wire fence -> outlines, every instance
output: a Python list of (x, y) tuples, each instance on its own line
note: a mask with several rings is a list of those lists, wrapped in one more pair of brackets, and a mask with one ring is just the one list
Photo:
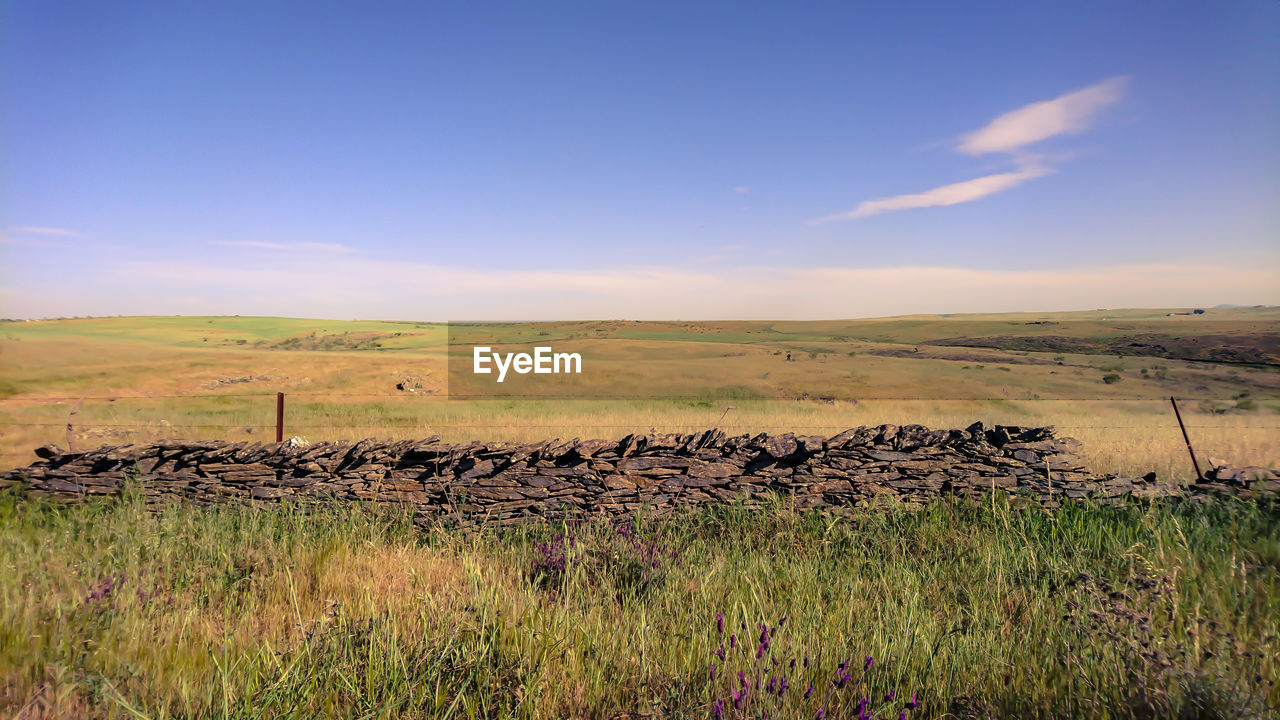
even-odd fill
[[(128, 401), (177, 400), (202, 401), (229, 399), (283, 399), (281, 393), (254, 392), (244, 393), (48, 396), (27, 397), (0, 401), (0, 410), (19, 404), (26, 407), (76, 402), (66, 421), (1, 419), (0, 426), (104, 428), (125, 430), (220, 429), (268, 429), (281, 427), (285, 417), (278, 414), (276, 424), (261, 424), (231, 420), (193, 423), (98, 421), (80, 414), (85, 403)], [(621, 403), (643, 401), (695, 400), (718, 404), (707, 409), (713, 412), (737, 410), (736, 406), (724, 403), (773, 400), (860, 403), (895, 402), (951, 403), (1009, 402), (1022, 403), (1130, 403), (1167, 404), (1168, 397), (1077, 397), (973, 396), (967, 397), (891, 396), (887, 395), (843, 398), (793, 394), (736, 398), (711, 395), (654, 395), (642, 396), (592, 397), (557, 395), (483, 396), (486, 400), (507, 401), (522, 399), (587, 401)], [(501, 430), (583, 428), (600, 429), (632, 429), (650, 424), (652, 419), (633, 422), (592, 422), (589, 414), (569, 421), (556, 423), (520, 422), (454, 422), (424, 418), (403, 422), (389, 421), (383, 418), (342, 423), (289, 422), (289, 430), (333, 431), (360, 430), (376, 427), (388, 429), (461, 430)], [(291, 404), (304, 406), (313, 411), (316, 404), (335, 399), (356, 399), (410, 403), (423, 401), (476, 400), (475, 396), (457, 396), (373, 393), (306, 393), (289, 394)], [(797, 424), (743, 423), (723, 423), (722, 413), (718, 422), (660, 422), (662, 429), (703, 429), (711, 425), (727, 430), (743, 430), (784, 427), (796, 430), (828, 430), (846, 428), (848, 423)], [(1113, 422), (1082, 424), (1053, 424), (1061, 429), (1175, 429), (1179, 427), (1171, 412), (1167, 423), (1117, 424)], [(1185, 427), (1193, 429), (1239, 429), (1280, 430), (1280, 422), (1269, 423), (1259, 418), (1249, 423), (1187, 423)], [(1180, 398), (1184, 402), (1229, 403), (1237, 399), (1199, 396)]]

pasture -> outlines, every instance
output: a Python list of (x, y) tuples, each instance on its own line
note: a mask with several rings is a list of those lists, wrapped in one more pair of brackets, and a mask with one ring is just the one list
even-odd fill
[[(346, 505), (148, 509), (137, 491), (65, 505), (12, 489), (0, 493), (0, 714), (24, 718), (775, 718), (1270, 718), (1280, 706), (1280, 518), (1271, 502), (1132, 502), (1113, 507), (1067, 501), (1055, 512), (1013, 504), (1001, 495), (904, 507), (857, 508), (847, 517), (795, 510), (779, 497), (762, 510), (727, 504), (650, 517), (495, 528), (416, 527), (402, 510)], [(74, 319), (0, 324), (2, 465), (27, 464), (33, 447), (186, 438), (271, 440), (275, 392), (286, 392), (286, 432), (313, 440), (441, 436), (448, 440), (610, 437), (649, 430), (830, 433), (861, 424), (916, 423), (945, 429), (975, 422), (1052, 426), (1081, 440), (1093, 470), (1193, 478), (1167, 396), (1178, 396), (1201, 457), (1274, 467), (1280, 454), (1279, 310), (1261, 308), (1174, 315), (1161, 311), (911, 318), (803, 323), (609, 322), (469, 325), (453, 330), (465, 339), (515, 347), (589, 348), (597, 376), (554, 397), (448, 397), (448, 328), (440, 324), (224, 317)]]
[(436, 323), (221, 317), (99, 318), (0, 323), (0, 422), (3, 426), (0, 467), (30, 463), (32, 447), (47, 443), (82, 445), (183, 437), (270, 441), (274, 422), (274, 392), (287, 393), (286, 431), (314, 441), (438, 436), (451, 441), (624, 436), (627, 432), (690, 431), (717, 425), (730, 432), (789, 431), (832, 434), (851, 426), (884, 422), (958, 428), (976, 422), (1053, 426), (1083, 441), (1088, 459), (1096, 470), (1187, 479), (1193, 474), (1167, 398), (1177, 395), (1201, 458), (1274, 467), (1280, 452), (1280, 309), (1260, 308), (1173, 315), (1187, 310), (1133, 310), (1066, 313), (910, 317), (851, 321), (777, 322), (628, 322), (495, 323), (455, 327), (455, 338), (518, 347), (552, 343), (559, 349), (589, 348), (586, 385), (565, 385), (558, 397), (449, 399), (447, 327)]

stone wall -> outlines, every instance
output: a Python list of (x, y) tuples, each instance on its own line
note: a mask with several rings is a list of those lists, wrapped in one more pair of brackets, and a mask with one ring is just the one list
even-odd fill
[(145, 495), (157, 502), (170, 498), (196, 503), (339, 499), (410, 505), (421, 521), (514, 523), (529, 517), (555, 518), (581, 512), (628, 512), (643, 507), (660, 516), (681, 505), (740, 499), (755, 503), (763, 493), (775, 493), (799, 507), (846, 507), (881, 502), (920, 504), (944, 494), (973, 495), (1001, 489), (1053, 507), (1062, 498), (1114, 501), (1119, 498), (1230, 495), (1245, 497), (1275, 496), (1280, 490), (1276, 474), (1260, 468), (1214, 469), (1208, 481), (1189, 486), (1157, 481), (1156, 476), (1126, 477), (1089, 473), (1077, 454), (1080, 444), (1072, 438), (1056, 438), (1051, 428), (985, 427), (979, 422), (963, 430), (930, 430), (921, 426), (858, 427), (830, 437), (784, 434), (728, 437), (717, 429), (690, 435), (664, 434), (630, 435), (619, 440), (551, 441), (532, 444), (494, 443), (448, 444), (437, 439), (312, 445), (206, 442), (111, 446), (74, 454), (49, 446), (36, 450), (40, 462), (0, 475), (0, 485), (22, 485), (31, 493), (70, 498), (117, 493), (126, 479), (134, 476)]

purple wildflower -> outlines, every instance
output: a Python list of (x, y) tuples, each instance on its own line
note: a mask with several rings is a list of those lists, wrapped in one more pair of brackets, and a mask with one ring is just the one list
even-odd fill
[(812, 683), (809, 683), (803, 697), (806, 700), (808, 700), (812, 694), (814, 687)]
[(716, 667), (715, 663), (711, 663), (710, 668), (710, 681), (714, 681), (716, 677)]
[(837, 689), (843, 689), (848, 682), (851, 677), (842, 671), (837, 673), (837, 677), (834, 683)]
[(869, 655), (865, 657), (864, 666), (864, 670), (868, 670), (874, 666), (874, 661), (872, 656)]
[(724, 631), (724, 619), (722, 614), (717, 613), (716, 617), (718, 630), (722, 635)]
[(735, 649), (737, 644), (736, 639), (736, 634), (732, 634), (730, 640), (730, 647)]
[(916, 709), (919, 705), (917, 697), (917, 694), (913, 692), (910, 700), (906, 706), (909, 709)]
[(891, 689), (885, 697), (885, 701), (893, 701), (896, 696), (896, 690)]

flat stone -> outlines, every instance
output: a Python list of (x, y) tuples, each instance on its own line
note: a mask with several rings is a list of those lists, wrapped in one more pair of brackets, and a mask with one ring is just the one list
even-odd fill
[(631, 457), (620, 460), (617, 464), (618, 471), (638, 471), (654, 469), (661, 469), (682, 470), (694, 464), (704, 464), (699, 461), (691, 458), (673, 457), (646, 457)]
[(288, 490), (282, 488), (262, 487), (255, 487), (250, 490), (250, 496), (255, 499), (275, 499), (290, 494)]
[(729, 463), (721, 462), (698, 462), (692, 463), (688, 466), (688, 473), (691, 477), (710, 478), (724, 478), (742, 474), (742, 468)]
[(770, 456), (776, 459), (780, 459), (787, 458), (795, 454), (800, 447), (794, 435), (790, 433), (783, 434), (769, 437), (765, 443), (763, 449)]
[(631, 479), (622, 476), (612, 475), (605, 478), (604, 485), (608, 490), (634, 490), (638, 488), (637, 484)]
[(907, 453), (886, 450), (862, 449), (861, 452), (871, 458), (878, 461), (889, 462), (912, 461), (918, 459), (914, 455)]

